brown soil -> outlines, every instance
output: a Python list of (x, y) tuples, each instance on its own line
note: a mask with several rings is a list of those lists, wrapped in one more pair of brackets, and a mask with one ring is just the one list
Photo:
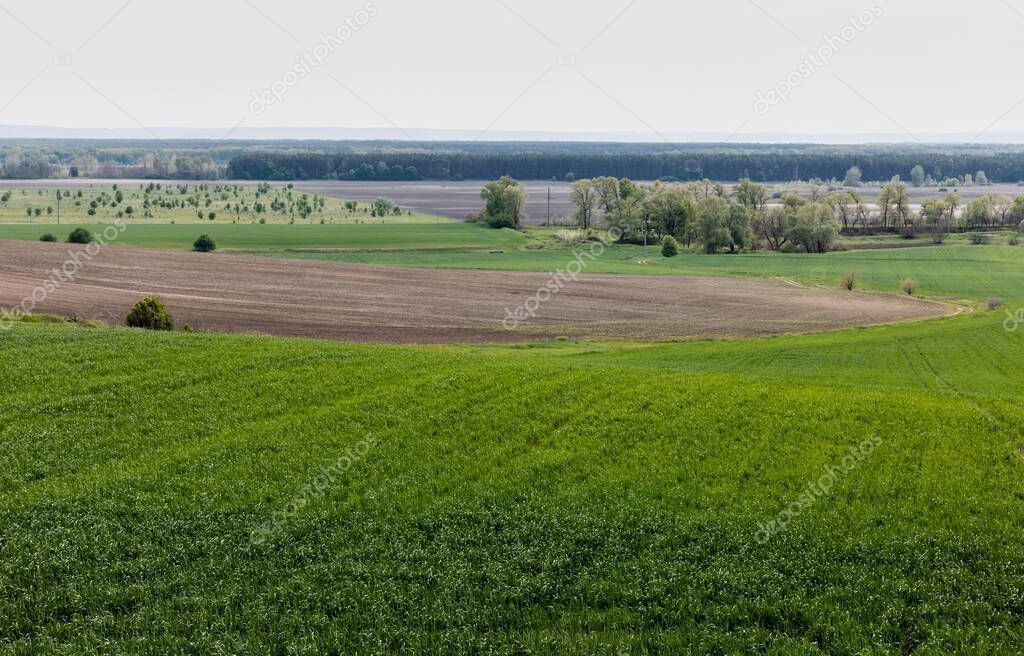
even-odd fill
[[(945, 306), (898, 296), (810, 289), (779, 281), (662, 276), (581, 275), (539, 306), (535, 316), (507, 331), (502, 321), (552, 280), (548, 273), (407, 269), (312, 261), (109, 247), (81, 266), (73, 280), (62, 283), (34, 308), (34, 312), (78, 316), (119, 325), (133, 303), (152, 293), (167, 303), (177, 323), (200, 329), (388, 343), (510, 342), (565, 336), (586, 338), (639, 339), (776, 335), (944, 315)], [(0, 309), (14, 308), (46, 280), (60, 280), (51, 270), (64, 266), (72, 252), (84, 253), (84, 247), (21, 241), (0, 241)]]

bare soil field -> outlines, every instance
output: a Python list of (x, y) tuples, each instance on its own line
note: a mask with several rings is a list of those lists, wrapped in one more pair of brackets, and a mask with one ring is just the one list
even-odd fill
[[(35, 242), (0, 241), (0, 309), (14, 309), (47, 281), (58, 282), (48, 294), (37, 293), (34, 311), (101, 320), (119, 326), (131, 305), (146, 295), (156, 294), (166, 302), (179, 325), (187, 324), (197, 329), (337, 339), (357, 342), (402, 343), (517, 342), (562, 336), (607, 339), (657, 339), (695, 337), (741, 337), (806, 332), (945, 315), (946, 306), (899, 296), (812, 289), (781, 281), (662, 276), (581, 275), (536, 308), (534, 316), (507, 330), (502, 321), (534, 297), (552, 279), (550, 274), (488, 271), (404, 269), (326, 262), (108, 247), (87, 262), (83, 247)], [(76, 255), (81, 264), (72, 281), (53, 269), (74, 270), (67, 262)]]

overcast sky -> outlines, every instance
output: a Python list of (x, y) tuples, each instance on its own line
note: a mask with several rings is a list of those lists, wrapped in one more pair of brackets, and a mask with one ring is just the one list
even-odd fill
[(657, 140), (700, 133), (738, 140), (769, 134), (888, 134), (906, 142), (951, 132), (985, 140), (999, 134), (1024, 133), (1024, 87), (1018, 84), (1024, 23), (1024, 0), (899, 0), (855, 2), (832, 0), (723, 0), (697, 3), (662, 0), (431, 0), (180, 0), (103, 0), (77, 1), (0, 0), (2, 77), (0, 125), (133, 128), (168, 137), (167, 127), (213, 128), (237, 135), (256, 127), (330, 127), (463, 130), (483, 138), (509, 131), (633, 133)]

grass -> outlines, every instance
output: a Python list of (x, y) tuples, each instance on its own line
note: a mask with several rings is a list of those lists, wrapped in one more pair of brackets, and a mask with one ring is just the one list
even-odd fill
[[(0, 564), (0, 644), (13, 651), (80, 653), (91, 651), (548, 653), (739, 652), (1002, 652), (1020, 649), (1024, 592), (1024, 481), (1020, 450), (1024, 445), (1024, 332), (1006, 333), (997, 312), (953, 320), (769, 340), (621, 346), (563, 343), (526, 347), (398, 348), (208, 334), (153, 334), (124, 330), (21, 325), (0, 336), (3, 459), (0, 463)], [(756, 540), (757, 532), (854, 445), (873, 437), (882, 441), (876, 451), (767, 544)], [(313, 496), (301, 491), (369, 435), (377, 442)], [(252, 531), (301, 497), (309, 500), (262, 544), (252, 542)]]
[[(492, 653), (496, 654), (789, 653), (1020, 653), (1024, 648), (1024, 329), (1006, 330), (1002, 321), (1024, 304), (1024, 251), (1007, 247), (952, 246), (810, 255), (682, 256), (641, 265), (636, 247), (611, 248), (587, 270), (784, 277), (835, 286), (844, 271), (856, 270), (860, 286), (896, 290), (904, 278), (916, 278), (924, 295), (1006, 299), (1006, 307), (948, 319), (768, 339), (619, 344), (563, 341), (509, 346), (390, 347), (200, 333), (155, 333), (68, 325), (53, 317), (32, 317), (0, 335), (0, 650), (16, 653)], [(522, 235), (452, 223), (451, 232), (420, 226), (227, 226), (217, 241), (236, 249), (335, 247), (367, 250), (328, 256), (376, 263), (554, 269), (567, 263), (568, 246), (526, 251)], [(878, 448), (799, 509), (785, 530), (762, 542), (758, 534), (857, 444), (876, 439)], [(124, 233), (151, 246), (176, 247), (187, 226), (144, 226)], [(510, 249), (502, 255), (467, 251), (498, 244)], [(431, 242), (448, 253), (415, 252)]]
[[(403, 224), (399, 223), (331, 225), (219, 224), (188, 225), (174, 224), (128, 224), (114, 244), (121, 246), (190, 250), (195, 239), (201, 234), (209, 234), (215, 241), (219, 250), (241, 250), (275, 254), (288, 249), (310, 249), (331, 250), (338, 249), (387, 251), (391, 249), (405, 249), (410, 251), (459, 249), (470, 253), (479, 250), (515, 248), (525, 242), (520, 234), (509, 230), (496, 231), (477, 225), (454, 222), (439, 224)], [(45, 232), (55, 233), (62, 242), (75, 227), (83, 227), (95, 234), (102, 234), (104, 224), (62, 224), (60, 232), (56, 233), (53, 226), (0, 225), (0, 239), (38, 240)]]
[[(859, 287), (899, 292), (902, 280), (912, 278), (919, 282), (921, 296), (955, 296), (977, 299), (992, 297), (1017, 298), (1024, 296), (1024, 266), (1024, 249), (1019, 247), (954, 245), (928, 248), (849, 251), (822, 255), (763, 253), (709, 256), (685, 253), (673, 258), (663, 258), (655, 245), (645, 252), (642, 246), (610, 246), (596, 261), (588, 261), (586, 271), (593, 273), (759, 277), (780, 277), (805, 283), (838, 287), (844, 273), (856, 272)], [(383, 265), (444, 268), (552, 271), (565, 268), (574, 257), (569, 247), (548, 247), (535, 250), (512, 250), (498, 255), (478, 252), (434, 253), (427, 252), (293, 253), (288, 256)]]

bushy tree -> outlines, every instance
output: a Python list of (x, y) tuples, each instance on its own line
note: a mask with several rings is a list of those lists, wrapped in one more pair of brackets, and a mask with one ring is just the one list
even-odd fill
[(738, 203), (742, 206), (753, 212), (757, 212), (762, 210), (768, 205), (769, 197), (768, 190), (766, 186), (762, 184), (755, 183), (748, 179), (742, 179), (735, 187), (733, 193)]
[(830, 250), (838, 233), (838, 226), (832, 209), (824, 203), (810, 203), (803, 206), (796, 212), (795, 219), (787, 231), (786, 236), (788, 241), (803, 247), (809, 253), (825, 253)]
[(679, 252), (679, 246), (677, 240), (670, 235), (665, 235), (662, 240), (661, 255), (667, 258), (677, 256)]
[(666, 185), (657, 181), (650, 189), (643, 200), (643, 208), (650, 222), (652, 228), (658, 233), (664, 235), (670, 235), (687, 243), (690, 242), (692, 224), (695, 213), (695, 205), (693, 196), (689, 190), (681, 185)]
[(586, 229), (591, 226), (594, 211), (599, 201), (599, 195), (592, 180), (588, 179), (583, 179), (573, 182), (571, 186), (570, 199), (576, 207), (575, 217), (578, 223), (582, 228)]
[(481, 192), (481, 197), (485, 202), (483, 213), (484, 220), (493, 228), (518, 228), (526, 216), (524, 211), (527, 195), (525, 189), (519, 183), (509, 176), (504, 176), (498, 180), (487, 184)]
[(193, 251), (200, 252), (212, 252), (216, 250), (216, 242), (207, 234), (203, 234), (193, 243)]
[(751, 219), (751, 215), (753, 211), (742, 205), (732, 204), (730, 208), (729, 216), (727, 220), (727, 228), (730, 234), (731, 242), (729, 245), (730, 252), (749, 248), (752, 242)]
[(702, 243), (707, 254), (715, 253), (726, 247), (733, 247), (733, 240), (729, 227), (730, 213), (730, 207), (727, 201), (717, 196), (711, 195), (704, 198), (697, 202), (696, 219), (698, 237)]
[(644, 228), (644, 201), (646, 194), (645, 190), (628, 178), (624, 178), (618, 181), (617, 199), (613, 209), (606, 216), (606, 221), (610, 226), (620, 231), (620, 239), (624, 241), (641, 241)]
[(926, 175), (923, 167), (917, 164), (911, 171), (911, 181), (914, 187), (920, 187), (924, 185), (926, 179)]
[(377, 217), (384, 217), (390, 215), (395, 205), (391, 200), (384, 198), (377, 198), (372, 205), (371, 215)]
[(788, 240), (786, 235), (789, 225), (789, 214), (785, 208), (775, 207), (756, 213), (752, 220), (752, 227), (755, 234), (773, 251), (779, 251)]
[(126, 317), (126, 326), (151, 330), (166, 331), (173, 330), (173, 320), (164, 303), (154, 296), (149, 296), (135, 304)]
[(894, 227), (897, 220), (902, 221), (901, 225), (907, 225), (912, 222), (910, 199), (906, 184), (900, 180), (899, 176), (894, 176), (890, 182), (883, 186), (879, 197), (878, 204), (881, 211), (882, 226), (888, 226), (891, 220)]
[(860, 168), (853, 165), (846, 173), (843, 184), (847, 187), (862, 187), (862, 174)]
[(91, 232), (84, 228), (79, 227), (74, 229), (69, 235), (67, 239), (67, 243), (76, 244), (88, 244), (92, 242), (94, 238)]

